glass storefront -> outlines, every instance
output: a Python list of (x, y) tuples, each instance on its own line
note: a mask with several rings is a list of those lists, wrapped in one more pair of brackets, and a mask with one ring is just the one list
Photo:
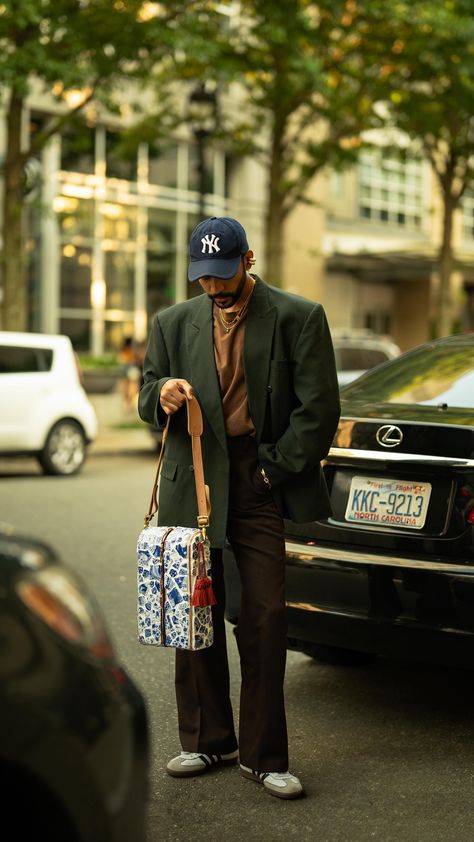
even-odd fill
[[(57, 140), (56, 169), (50, 165), (49, 179), (57, 181), (57, 190), (53, 200), (54, 224), (44, 235), (56, 240), (59, 267), (41, 283), (56, 283), (58, 288), (53, 298), (57, 303), (55, 327), (70, 336), (76, 349), (97, 354), (116, 351), (125, 335), (133, 335), (139, 342), (146, 338), (149, 322), (155, 312), (201, 291), (196, 284), (188, 285), (186, 275), (189, 234), (199, 220), (200, 201), (198, 160), (195, 145), (180, 143), (149, 147), (143, 143), (136, 152), (124, 154), (119, 135), (102, 127), (92, 128), (78, 124)], [(223, 184), (215, 184), (215, 172), (225, 172), (224, 152), (205, 149), (205, 215), (220, 215), (225, 212), (225, 198), (222, 194)], [(220, 169), (216, 164), (220, 155), (222, 159)]]
[(176, 231), (173, 214), (152, 207), (148, 211), (147, 251), (147, 298), (146, 305), (148, 321), (154, 313), (173, 303), (174, 293), (172, 280), (176, 258)]
[(112, 310), (133, 311), (134, 305), (134, 255), (126, 252), (114, 251), (105, 253), (105, 267), (104, 276), (106, 292), (106, 298), (105, 305), (107, 310)]
[(59, 325), (59, 333), (68, 335), (70, 338), (76, 351), (81, 352), (89, 352), (91, 344), (91, 321), (87, 318), (61, 318)]
[(91, 284), (91, 271), (92, 257), (90, 249), (77, 247), (71, 243), (65, 243), (61, 249), (60, 278), (60, 308), (75, 308), (88, 310), (91, 306), (90, 292)]
[(137, 178), (137, 158), (136, 153), (127, 152), (123, 147), (120, 135), (116, 132), (106, 130), (105, 135), (105, 142), (106, 174), (108, 178), (112, 178), (126, 180), (132, 182), (136, 182)]
[(56, 198), (53, 205), (61, 230), (63, 240), (69, 242), (78, 244), (85, 240), (92, 241), (94, 236), (94, 202), (90, 199), (85, 199), (74, 196), (62, 195)]

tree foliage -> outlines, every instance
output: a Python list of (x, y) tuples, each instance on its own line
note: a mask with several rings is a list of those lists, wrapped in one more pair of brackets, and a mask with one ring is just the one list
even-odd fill
[[(298, 203), (307, 200), (307, 187), (315, 175), (325, 167), (341, 167), (355, 160), (362, 130), (379, 122), (373, 108), (372, 77), (364, 72), (361, 33), (354, 27), (358, 5), (356, 0), (321, 0), (317, 3), (306, 0), (241, 0), (240, 4), (228, 3), (228, 15), (222, 14), (226, 4), (203, 3), (200, 32), (194, 30), (176, 62), (176, 72), (184, 79), (197, 77), (219, 85), (221, 90), (233, 89), (230, 109), (221, 115), (220, 134), (238, 150), (260, 156), (268, 168), (266, 235), (266, 266), (273, 283), (278, 283), (281, 276), (283, 231), (285, 220)], [(196, 37), (202, 45), (197, 48)]]
[[(40, 152), (52, 134), (59, 132), (89, 102), (100, 103), (111, 112), (120, 110), (120, 88), (123, 81), (146, 74), (151, 62), (168, 53), (173, 37), (173, 22), (187, 5), (171, 0), (158, 4), (132, 0), (7, 0), (0, 5), (0, 93), (6, 116), (6, 149), (3, 164), (4, 187), (2, 229), (2, 326), (11, 329), (25, 329), (27, 309), (22, 241), (22, 212), (24, 201), (24, 174), (27, 161)], [(27, 97), (33, 91), (48, 94), (60, 107), (36, 135), (28, 135), (23, 123)]]
[[(135, 0), (6, 0), (0, 6), (0, 88), (7, 114), (7, 145), (4, 166), (5, 181), (3, 219), (3, 326), (19, 327), (24, 323), (25, 306), (21, 234), (22, 185), (25, 163), (90, 100), (120, 113), (121, 82), (140, 77), (156, 89), (156, 109), (145, 112), (126, 138), (129, 147), (143, 140), (151, 143), (186, 119), (183, 95), (175, 97), (176, 85), (199, 81), (218, 87), (222, 104), (216, 135), (232, 149), (260, 156), (268, 171), (266, 234), (266, 262), (269, 281), (280, 281), (285, 220), (299, 202), (307, 201), (307, 188), (314, 176), (326, 167), (340, 168), (356, 160), (366, 128), (395, 125), (409, 136), (431, 163), (439, 183), (445, 206), (442, 242), (439, 255), (440, 278), (437, 320), (443, 333), (452, 314), (449, 286), (453, 268), (451, 237), (453, 212), (473, 182), (474, 0), (396, 0), (389, 8), (384, 0), (245, 0), (165, 0), (159, 4)], [(34, 137), (26, 138), (22, 125), (25, 103), (33, 84), (57, 99), (62, 109)], [(72, 91), (81, 92), (76, 105), (70, 103)]]
[(241, 0), (239, 13), (233, 14), (234, 4), (229, 3), (227, 20), (206, 2), (202, 15), (211, 34), (198, 50), (193, 49), (193, 32), (181, 57), (182, 78), (200, 76), (218, 83), (224, 91), (232, 85), (247, 94), (221, 123), (221, 136), (232, 137), (237, 149), (261, 155), (268, 167), (266, 243), (266, 268), (273, 281), (279, 282), (284, 222), (297, 203), (305, 200), (310, 180), (325, 167), (338, 168), (355, 161), (367, 128), (395, 126), (413, 141), (412, 152), (430, 160), (443, 196), (444, 216), (438, 259), (439, 286), (434, 304), (435, 333), (451, 332), (453, 313), (450, 281), (453, 269), (452, 242), (452, 216), (473, 181), (474, 0), (398, 0), (388, 8), (385, 0), (323, 0), (317, 3), (306, 0)]
[(388, 17), (383, 4), (373, 3), (369, 8), (371, 30), (375, 33), (371, 49), (378, 57), (380, 92), (378, 96), (387, 105), (388, 123), (403, 131), (412, 141), (414, 150), (429, 161), (438, 183), (443, 202), (443, 219), (438, 258), (438, 282), (433, 299), (433, 334), (444, 335), (452, 332), (457, 302), (453, 301), (452, 278), (455, 265), (452, 242), (453, 212), (460, 207), (463, 195), (474, 186), (474, 3), (470, 0), (445, 0), (441, 2), (427, 2), (423, 0), (411, 0), (411, 2), (395, 2)]
[(225, 91), (230, 85), (240, 106), (235, 106), (222, 118), (221, 133), (234, 141), (236, 148), (259, 155), (269, 167), (266, 236), (266, 266), (273, 283), (278, 283), (281, 275), (283, 228), (286, 218), (298, 203), (305, 200), (308, 185), (315, 175), (326, 166), (339, 167), (354, 160), (360, 143), (360, 130), (380, 122), (372, 107), (371, 77), (364, 72), (362, 36), (357, 27), (357, 0), (323, 0), (317, 3), (304, 0), (241, 0), (237, 14), (233, 3), (228, 4), (228, 17), (222, 14), (222, 2), (213, 12), (211, 4), (206, 4), (207, 25), (212, 35), (207, 41), (204, 52), (187, 49), (178, 58), (177, 69), (183, 78), (200, 77), (219, 84)]

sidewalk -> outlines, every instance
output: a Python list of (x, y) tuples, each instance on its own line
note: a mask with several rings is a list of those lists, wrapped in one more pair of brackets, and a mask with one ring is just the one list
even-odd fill
[(153, 454), (157, 452), (156, 442), (147, 425), (140, 420), (136, 411), (127, 411), (123, 408), (121, 394), (117, 391), (104, 394), (89, 393), (88, 397), (96, 412), (99, 426), (97, 438), (89, 447), (89, 456), (146, 453)]

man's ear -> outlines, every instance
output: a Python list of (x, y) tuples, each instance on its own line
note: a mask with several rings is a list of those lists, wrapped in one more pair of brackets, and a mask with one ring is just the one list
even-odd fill
[(245, 258), (245, 266), (246, 270), (248, 270), (254, 265), (256, 261), (254, 256), (254, 252), (250, 249), (249, 249), (246, 254), (244, 260)]

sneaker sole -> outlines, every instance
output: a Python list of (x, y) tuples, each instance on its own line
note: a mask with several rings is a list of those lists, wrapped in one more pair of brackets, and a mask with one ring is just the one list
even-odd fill
[(179, 778), (188, 777), (195, 777), (206, 773), (218, 768), (236, 765), (239, 759), (237, 758), (229, 758), (216, 761), (209, 765), (193, 769), (190, 767), (184, 770), (178, 770), (170, 769), (167, 765), (166, 771), (170, 776)]
[(285, 793), (269, 787), (269, 785), (265, 786), (265, 782), (261, 780), (250, 772), (240, 769), (241, 776), (253, 782), (262, 786), (270, 795), (286, 800), (292, 800), (304, 796), (304, 791), (303, 789), (297, 792), (289, 793)]

